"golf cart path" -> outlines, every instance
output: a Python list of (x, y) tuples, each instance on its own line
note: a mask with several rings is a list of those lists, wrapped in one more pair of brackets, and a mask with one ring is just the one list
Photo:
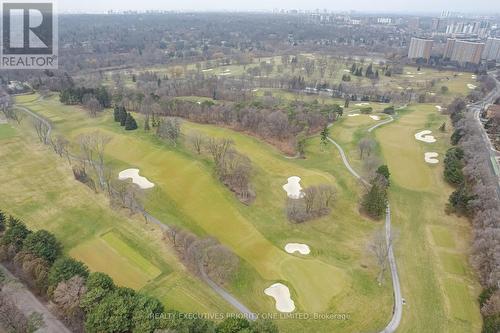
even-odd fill
[(44, 326), (34, 332), (43, 333), (70, 333), (71, 331), (49, 311), (47, 307), (38, 299), (8, 270), (3, 266), (0, 265), (2, 271), (5, 275), (7, 281), (1, 290), (10, 296), (10, 298), (19, 309), (27, 317), (34, 312), (39, 313), (43, 316)]
[[(388, 248), (388, 259), (390, 267), (393, 287), (394, 299), (393, 315), (389, 323), (380, 333), (390, 333), (395, 332), (399, 325), (402, 315), (402, 301), (401, 290), (398, 271), (391, 241), (390, 242), (391, 228), (391, 216), (390, 205), (387, 203), (385, 224), (386, 240)], [(369, 182), (359, 175), (351, 166), (343, 149), (339, 144), (329, 137), (326, 138), (335, 145), (339, 152), (345, 166), (352, 175), (366, 185), (369, 185)], [(391, 116), (392, 120), (385, 122), (387, 123), (394, 120)], [(382, 123), (377, 125), (383, 125)]]
[[(200, 267), (201, 277), (202, 280), (211, 287), (212, 290), (214, 291), (233, 307), (245, 315), (246, 318), (250, 320), (254, 320), (257, 316), (243, 304), (235, 298), (235, 297), (211, 280), (205, 272), (203, 268), (204, 267)], [(24, 107), (15, 105), (16, 108), (27, 113), (31, 116), (43, 122), (47, 126), (48, 130), (47, 137), (49, 137), (52, 130), (52, 126), (50, 122), (46, 119), (37, 114), (30, 110)], [(171, 230), (168, 226), (155, 217), (145, 211), (141, 212), (147, 221), (152, 223), (160, 227), (164, 231)]]
[[(243, 314), (244, 314), (247, 319), (251, 320), (255, 320), (257, 317), (255, 313), (248, 309), (245, 305), (238, 301), (235, 297), (211, 280), (206, 273), (203, 266), (201, 264), (199, 267), (201, 274), (201, 279), (207, 284), (220, 296), (235, 308)], [(170, 229), (168, 226), (150, 214), (144, 211), (142, 213), (146, 220), (160, 227), (164, 231), (168, 232)]]
[(390, 123), (394, 121), (394, 119), (392, 115), (390, 115), (388, 120), (386, 120), (375, 125), (371, 127), (366, 131), (371, 132), (375, 129), (386, 124)]

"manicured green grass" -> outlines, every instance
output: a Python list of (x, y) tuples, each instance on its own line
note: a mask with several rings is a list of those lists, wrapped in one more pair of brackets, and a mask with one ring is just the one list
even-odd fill
[[(231, 307), (203, 284), (185, 271), (171, 248), (166, 246), (158, 229), (145, 224), (143, 219), (129, 216), (125, 213), (113, 211), (104, 195), (97, 195), (87, 187), (74, 180), (70, 167), (65, 160), (61, 159), (48, 148), (37, 143), (38, 139), (33, 135), (30, 122), (25, 120), (22, 126), (15, 129), (22, 135), (0, 143), (0, 155), (2, 159), (0, 166), (0, 209), (23, 219), (31, 229), (37, 230), (42, 228), (53, 232), (63, 244), (65, 252), (71, 255), (74, 250), (90, 257), (91, 260), (81, 259), (92, 268), (95, 257), (102, 261), (103, 271), (108, 272), (115, 278), (118, 284), (129, 285), (128, 278), (132, 275), (132, 285), (153, 296), (160, 292), (160, 287), (157, 283), (175, 272), (177, 278), (183, 281), (183, 286), (172, 285), (170, 289), (176, 295), (175, 299), (165, 295), (166, 304), (174, 309), (184, 305), (184, 299), (188, 299), (195, 309), (211, 308), (215, 311), (230, 311)], [(144, 286), (144, 278), (136, 279), (132, 274), (145, 274), (143, 260), (133, 255), (131, 260), (131, 252), (138, 254), (162, 273), (155, 278), (150, 274), (156, 274), (151, 267), (147, 269), (147, 282)], [(122, 243), (111, 240), (112, 247), (98, 236), (112, 229), (119, 231)], [(201, 296), (193, 300), (190, 295), (194, 293)], [(86, 244), (95, 244), (84, 251)], [(108, 261), (110, 252), (114, 256)]]
[(117, 252), (124, 256), (129, 260), (137, 267), (147, 275), (151, 278), (155, 278), (157, 276), (161, 273), (160, 269), (159, 269), (145, 258), (139, 253), (129, 246), (125, 241), (121, 239), (120, 235), (117, 232), (111, 231), (105, 234), (100, 237)]
[[(320, 150), (319, 137), (308, 139), (305, 160), (287, 159), (276, 149), (252, 137), (227, 129), (183, 122), (183, 134), (197, 131), (211, 136), (232, 138), (237, 150), (249, 156), (255, 168), (252, 183), (258, 197), (250, 207), (241, 204), (214, 176), (212, 163), (206, 153), (198, 156), (183, 142), (174, 149), (144, 131), (126, 132), (111, 120), (110, 113), (91, 120), (81, 108), (64, 106), (52, 99), (26, 104), (28, 108), (49, 118), (59, 131), (75, 141), (77, 134), (99, 130), (112, 138), (106, 152), (108, 159), (117, 170), (137, 166), (143, 175), (155, 183), (155, 188), (147, 192), (147, 210), (167, 223), (182, 225), (201, 235), (212, 235), (232, 249), (244, 260), (235, 283), (227, 287), (248, 305), (259, 311), (272, 311), (275, 304), (262, 292), (270, 283), (280, 281), (288, 285), (299, 311), (319, 311), (351, 313), (351, 320), (343, 322), (327, 322), (290, 320), (277, 322), (283, 330), (293, 332), (313, 329), (318, 332), (379, 330), (384, 327), (391, 315), (392, 291), (388, 275), (384, 286), (378, 286), (375, 281), (377, 267), (366, 247), (367, 241), (374, 231), (383, 227), (382, 223), (370, 221), (359, 215), (357, 203), (362, 192), (359, 185), (345, 169), (335, 148), (330, 145)], [(393, 227), (398, 235), (395, 248), (404, 297), (406, 301), (401, 328), (402, 332), (475, 332), (480, 330), (481, 319), (475, 299), (479, 289), (467, 260), (469, 226), (466, 220), (445, 214), (444, 210), (448, 195), (453, 190), (442, 180), (442, 159), (448, 146), (450, 132), (441, 132), (437, 129), (446, 118), (437, 112), (434, 105), (418, 105), (399, 112), (396, 122), (381, 127), (369, 135), (379, 142), (374, 153), (381, 155), (391, 172), (390, 198), (393, 214)], [(337, 187), (337, 199), (330, 215), (317, 221), (293, 226), (286, 221), (283, 210), (286, 196), (281, 187), (289, 176), (301, 176), (303, 186), (327, 182)], [(331, 128), (331, 136), (344, 147), (351, 163), (358, 170), (362, 170), (362, 162), (357, 151), (357, 143), (376, 122), (367, 116), (348, 117), (347, 114)], [(192, 306), (197, 309), (213, 309), (217, 308), (196, 291), (185, 292), (186, 285), (179, 282), (175, 272), (163, 275), (143, 288), (171, 305), (170, 293), (183, 293), (185, 302), (180, 307)], [(304, 258), (287, 254), (281, 249), (289, 241), (306, 243), (313, 249), (311, 256)], [(424, 129), (431, 129), (438, 142), (431, 145), (416, 141), (413, 134)], [(424, 153), (428, 151), (439, 152), (441, 163), (436, 166), (424, 163)]]
[[(476, 299), (479, 288), (467, 259), (470, 230), (467, 220), (445, 213), (445, 206), (449, 195), (452, 190), (444, 181), (442, 175), (442, 160), (449, 145), (450, 132), (441, 133), (437, 128), (446, 120), (446, 116), (439, 114), (432, 105), (413, 105), (395, 122), (376, 130), (375, 136), (379, 142), (382, 155), (391, 170), (391, 183), (390, 198), (393, 215), (393, 227), (398, 233), (395, 249), (401, 280), (403, 297), (407, 300), (400, 329), (405, 332), (479, 332), (481, 324), (479, 309)], [(424, 129), (432, 130), (438, 142), (432, 144), (416, 141), (413, 134)], [(439, 152), (441, 162), (437, 165), (430, 165), (424, 162), (423, 155), (427, 151)], [(443, 253), (444, 249), (452, 254)]]
[(16, 130), (8, 124), (0, 124), (0, 140), (7, 139), (14, 137), (16, 134)]
[[(312, 328), (320, 332), (343, 331), (362, 331), (382, 328), (389, 319), (392, 306), (390, 285), (378, 286), (375, 279), (377, 269), (373, 258), (367, 252), (366, 241), (376, 226), (360, 216), (357, 210), (356, 190), (346, 184), (353, 185), (334, 149), (320, 152), (319, 143), (308, 143), (308, 160), (290, 160), (281, 155), (279, 151), (256, 139), (230, 130), (187, 123), (182, 124), (184, 133), (196, 130), (209, 135), (230, 137), (239, 151), (248, 155), (254, 164), (255, 172), (252, 182), (257, 194), (256, 201), (249, 207), (242, 204), (214, 177), (212, 164), (206, 155), (198, 156), (182, 144), (176, 148), (170, 147), (144, 131), (126, 132), (112, 121), (110, 114), (93, 119), (77, 107), (61, 106), (54, 98), (26, 106), (50, 119), (55, 125), (55, 130), (74, 140), (78, 134), (98, 129), (112, 138), (106, 150), (107, 158), (118, 171), (125, 168), (138, 167), (143, 175), (157, 185), (147, 192), (146, 209), (166, 223), (183, 225), (197, 233), (213, 235), (243, 258), (241, 271), (233, 284), (227, 287), (253, 309), (261, 311), (274, 311), (274, 301), (262, 292), (273, 282), (281, 281), (289, 286), (299, 311), (351, 313), (351, 320), (343, 322), (286, 320), (278, 323), (286, 331), (294, 332)], [(338, 187), (338, 198), (330, 216), (303, 225), (293, 225), (288, 222), (283, 211), (286, 195), (282, 188), (287, 178), (294, 175), (302, 177), (304, 185), (330, 183)], [(288, 241), (299, 241), (310, 245), (313, 251), (309, 257), (299, 257), (285, 253), (283, 247)], [(143, 288), (152, 294), (164, 295), (168, 304), (171, 278), (160, 278)], [(380, 310), (374, 314), (372, 309), (376, 307)], [(175, 292), (182, 292), (184, 285)], [(193, 292), (195, 300), (200, 296)]]
[(69, 253), (71, 256), (86, 263), (91, 270), (106, 273), (110, 275), (118, 285), (132, 288), (137, 290), (142, 288), (151, 280), (157, 277), (161, 272), (159, 269), (149, 262), (134, 250), (120, 240), (111, 232), (97, 238), (93, 239), (74, 248)]

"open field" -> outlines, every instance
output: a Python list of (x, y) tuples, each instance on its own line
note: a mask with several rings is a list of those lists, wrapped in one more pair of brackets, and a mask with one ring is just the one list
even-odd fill
[[(248, 306), (259, 311), (274, 311), (274, 302), (262, 292), (272, 283), (280, 281), (288, 285), (299, 311), (349, 313), (352, 318), (348, 321), (335, 322), (321, 321), (284, 321), (278, 324), (285, 328), (298, 330), (303, 325), (312, 325), (319, 331), (345, 330), (358, 331), (384, 327), (389, 317), (392, 304), (390, 285), (377, 286), (375, 279), (376, 269), (373, 258), (367, 253), (364, 239), (369, 238), (375, 226), (357, 213), (357, 190), (345, 173), (340, 161), (330, 148), (323, 152), (319, 152), (319, 144), (313, 143), (308, 147), (309, 160), (290, 160), (282, 156), (276, 149), (253, 138), (230, 130), (188, 123), (183, 124), (184, 133), (196, 130), (210, 135), (230, 137), (238, 150), (250, 156), (256, 169), (253, 183), (258, 196), (251, 208), (240, 204), (229, 191), (220, 185), (213, 175), (211, 163), (206, 156), (196, 156), (183, 146), (173, 149), (141, 130), (126, 134), (107, 114), (92, 120), (78, 107), (63, 106), (53, 99), (32, 103), (28, 101), (24, 105), (50, 119), (55, 127), (55, 131), (64, 134), (73, 140), (80, 133), (98, 129), (113, 138), (106, 151), (109, 161), (117, 171), (129, 167), (138, 167), (142, 174), (157, 185), (148, 192), (146, 208), (149, 212), (163, 221), (184, 226), (199, 234), (208, 234), (216, 237), (235, 251), (244, 260), (240, 274), (230, 288)], [(283, 213), (285, 193), (281, 187), (290, 175), (299, 175), (305, 185), (327, 182), (337, 185), (338, 199), (331, 216), (301, 225), (289, 225)], [(165, 278), (158, 278), (143, 289), (154, 294), (157, 290), (160, 298), (165, 294), (165, 303), (172, 304), (168, 297), (171, 285), (180, 285), (172, 272)], [(285, 244), (292, 241), (307, 243), (313, 251), (308, 258), (287, 254), (283, 249)], [(321, 171), (319, 163), (325, 163), (332, 166)], [(375, 315), (370, 311), (374, 307), (381, 309)], [(192, 293), (194, 301), (200, 294)]]
[[(350, 83), (360, 86), (370, 87), (374, 86), (387, 91), (401, 91), (410, 90), (424, 94), (429, 98), (434, 98), (442, 102), (448, 102), (458, 95), (466, 95), (471, 91), (466, 84), (479, 85), (470, 73), (461, 73), (456, 71), (440, 70), (429, 68), (418, 68), (414, 66), (404, 66), (401, 74), (393, 73), (390, 77), (383, 74), (385, 66), (368, 58), (364, 61), (352, 59), (344, 59), (312, 54), (298, 54), (300, 61), (307, 59), (316, 61), (316, 65), (313, 70), (308, 73), (307, 69), (299, 66), (283, 65), (281, 56), (257, 58), (250, 58), (250, 63), (242, 64), (219, 65), (217, 61), (202, 62), (183, 65), (169, 65), (130, 69), (118, 71), (107, 72), (104, 78), (104, 83), (108, 85), (114, 85), (113, 74), (119, 74), (123, 85), (130, 88), (136, 86), (132, 79), (145, 71), (156, 73), (160, 79), (168, 78), (180, 78), (196, 74), (202, 74), (206, 77), (239, 77), (260, 69), (260, 75), (254, 76), (254, 79), (265, 78), (272, 78), (300, 76), (305, 78), (307, 82), (328, 83), (332, 88), (342, 82), (342, 76), (348, 73), (351, 77)], [(380, 71), (379, 80), (375, 82), (365, 76), (357, 77), (350, 73), (351, 67), (353, 63), (365, 70), (371, 62), (374, 71)], [(264, 63), (274, 65), (270, 71), (265, 71)], [(440, 92), (443, 85), (449, 89), (446, 93)], [(261, 95), (262, 88), (255, 92), (256, 97)]]
[[(251, 184), (258, 196), (251, 206), (242, 205), (215, 177), (211, 160), (207, 153), (195, 154), (184, 139), (176, 148), (168, 145), (142, 129), (127, 133), (114, 122), (109, 110), (92, 120), (81, 107), (61, 105), (55, 97), (39, 101), (33, 96), (17, 96), (17, 102), (49, 119), (54, 125), (54, 130), (70, 139), (75, 150), (77, 135), (98, 130), (111, 138), (106, 150), (106, 159), (116, 173), (127, 168), (138, 168), (143, 176), (155, 183), (155, 188), (145, 191), (147, 211), (168, 225), (179, 225), (201, 235), (213, 236), (233, 250), (242, 260), (240, 271), (231, 285), (225, 287), (254, 311), (272, 312), (275, 302), (262, 291), (277, 281), (288, 285), (298, 312), (321, 312), (350, 313), (349, 321), (278, 321), (278, 325), (286, 331), (302, 331), (307, 328), (320, 332), (375, 331), (386, 326), (392, 311), (392, 293), (389, 274), (381, 287), (375, 282), (377, 267), (367, 248), (368, 239), (383, 225), (361, 216), (358, 209), (362, 188), (346, 170), (334, 146), (320, 148), (319, 137), (309, 138), (306, 145), (306, 159), (291, 159), (284, 156), (275, 148), (251, 136), (220, 127), (182, 122), (183, 137), (195, 132), (208, 136), (231, 138), (237, 150), (250, 158), (254, 168)], [(365, 136), (376, 140), (375, 154), (388, 164), (391, 174), (390, 198), (393, 214), (393, 227), (398, 235), (395, 250), (405, 301), (401, 331), (406, 332), (479, 332), (481, 321), (476, 300), (479, 289), (467, 260), (469, 226), (467, 220), (444, 214), (444, 210), (451, 188), (442, 180), (442, 161), (448, 145), (450, 132), (439, 132), (438, 127), (448, 120), (436, 110), (435, 103), (412, 105), (397, 112), (396, 121), (367, 134), (367, 129), (389, 117), (381, 112), (388, 104), (370, 103), (379, 121), (360, 113), (358, 102), (351, 102), (344, 115), (330, 130), (330, 136), (344, 148), (352, 166), (363, 174), (365, 170), (356, 145)], [(150, 257), (152, 244), (147, 251), (136, 241), (130, 247), (131, 232), (113, 223), (105, 223), (81, 240), (76, 241), (66, 234), (63, 238), (73, 248), (70, 253), (87, 262), (92, 269), (106, 268), (115, 279), (159, 297), (166, 304), (180, 310), (212, 312), (228, 306), (207, 297), (210, 291), (198, 281), (198, 289), (186, 282), (185, 273), (171, 253), (166, 268), (158, 257)], [(329, 216), (303, 224), (289, 224), (284, 213), (286, 195), (282, 188), (289, 176), (300, 176), (302, 187), (323, 183), (335, 185), (337, 192), (335, 204)], [(429, 90), (439, 92), (442, 81), (451, 90), (443, 96), (443, 103), (458, 94), (466, 94), (472, 76), (423, 69), (424, 74), (413, 73), (417, 68), (404, 68), (407, 74), (383, 79), (381, 83), (420, 89), (427, 79), (443, 80)], [(296, 94), (274, 89), (258, 89), (256, 96), (264, 96), (267, 90), (284, 102), (296, 99), (343, 104), (343, 100)], [(285, 253), (284, 245), (290, 242), (306, 243), (312, 250), (308, 257)], [(430, 129), (438, 142), (430, 144), (415, 140), (414, 133)], [(212, 70), (208, 73), (232, 75), (243, 69), (235, 65)], [(436, 152), (440, 162), (434, 166), (424, 162), (425, 152)], [(105, 267), (102, 257), (107, 257), (119, 264)], [(201, 101), (206, 99), (187, 95), (181, 99)], [(141, 128), (142, 115), (134, 114)]]
[[(87, 243), (102, 242), (101, 247), (85, 253), (94, 259), (102, 255), (99, 260), (108, 259), (110, 254), (119, 261), (106, 261), (101, 270), (109, 274), (120, 284), (129, 285), (121, 275), (129, 274), (141, 277), (135, 286), (152, 295), (163, 293), (163, 298), (168, 306), (175, 308), (184, 304), (184, 299), (188, 299), (193, 311), (203, 311), (208, 308), (214, 311), (229, 311), (231, 308), (213, 292), (203, 286), (202, 282), (190, 276), (182, 267), (172, 250), (161, 241), (161, 234), (156, 228), (144, 224), (143, 220), (111, 210), (104, 196), (95, 194), (87, 187), (75, 181), (70, 168), (65, 161), (60, 159), (48, 148), (37, 143), (37, 139), (33, 136), (30, 122), (25, 120), (22, 126), (15, 129), (19, 135), (13, 138), (0, 139), (0, 155), (2, 159), (0, 166), (0, 206), (2, 210), (22, 218), (30, 228), (37, 229), (43, 228), (52, 232), (62, 241), (65, 252), (70, 254), (75, 250), (84, 248)], [(105, 233), (106, 243), (99, 236), (110, 230), (118, 230), (126, 242), (117, 241)], [(183, 283), (169, 285), (169, 294), (165, 294), (161, 282), (174, 277)], [(145, 272), (143, 259), (157, 268)], [(93, 260), (85, 261), (92, 269)], [(145, 285), (143, 276), (138, 273), (148, 275)], [(171, 299), (170, 293), (176, 297)], [(193, 293), (199, 297), (193, 298)]]

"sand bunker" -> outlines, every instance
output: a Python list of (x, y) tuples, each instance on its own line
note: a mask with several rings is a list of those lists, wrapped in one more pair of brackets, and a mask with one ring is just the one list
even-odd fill
[(441, 112), (443, 108), (442, 106), (437, 105), (435, 106), (438, 111)]
[(205, 72), (212, 71), (213, 70), (211, 67), (210, 69), (205, 69), (201, 71)]
[(422, 141), (428, 143), (432, 143), (436, 142), (435, 136), (429, 135), (432, 134), (432, 131), (428, 130), (424, 130), (415, 134), (415, 138), (420, 141)]
[(364, 103), (360, 103), (354, 104), (357, 106), (368, 106), (371, 104), (367, 102), (362, 102)]
[(275, 308), (280, 312), (285, 312), (287, 313), (295, 311), (295, 306), (294, 302), (291, 298), (290, 292), (287, 286), (280, 283), (276, 283), (264, 290), (265, 294), (274, 298), (276, 303)]
[(350, 70), (349, 69), (345, 69), (342, 71), (346, 72), (350, 72)]
[(302, 188), (300, 184), (301, 178), (296, 176), (293, 176), (288, 178), (288, 183), (284, 185), (283, 184), (283, 188), (287, 193), (288, 197), (294, 199), (298, 199), (304, 197), (304, 193), (302, 192)]
[(308, 245), (304, 244), (296, 243), (289, 243), (285, 245), (285, 251), (288, 253), (293, 253), (297, 252), (303, 255), (307, 255), (310, 253), (310, 249)]
[(439, 160), (436, 158), (440, 155), (438, 153), (434, 152), (426, 152), (424, 157), (425, 161), (426, 162), (430, 164), (435, 164), (439, 163)]
[(476, 89), (478, 87), (475, 85), (471, 84), (467, 84), (467, 87), (472, 90)]
[(361, 115), (358, 113), (352, 113), (354, 114), (348, 114), (348, 117), (353, 117)]
[(118, 178), (118, 179), (123, 180), (131, 178), (133, 183), (138, 185), (141, 189), (148, 189), (154, 187), (154, 183), (151, 182), (146, 178), (139, 175), (139, 169), (138, 169), (130, 168), (132, 169), (127, 169), (120, 172)]
[(371, 115), (368, 117), (372, 118), (372, 119), (377, 121), (380, 120), (380, 117), (376, 115)]

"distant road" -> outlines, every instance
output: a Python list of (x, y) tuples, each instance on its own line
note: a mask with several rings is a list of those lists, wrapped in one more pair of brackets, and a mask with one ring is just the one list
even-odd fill
[(482, 122), (481, 123), (480, 115), (483, 109), (486, 105), (494, 103), (497, 98), (500, 98), (500, 82), (496, 78), (494, 74), (490, 73), (488, 74), (494, 79), (496, 83), (496, 87), (489, 94), (485, 96), (482, 100), (468, 106), (468, 109), (473, 112), (478, 126), (481, 132), (481, 136), (484, 144), (487, 148), (490, 156), (490, 163), (491, 171), (497, 178), (497, 194), (500, 199), (500, 166), (497, 158), (500, 157), (500, 153), (495, 149), (486, 131)]
[[(399, 325), (402, 317), (402, 308), (403, 302), (401, 292), (400, 282), (391, 238), (391, 214), (390, 205), (387, 203), (385, 224), (386, 240), (388, 248), (388, 258), (391, 274), (393, 287), (394, 301), (393, 314), (389, 324), (380, 333), (391, 333), (395, 332)], [(366, 185), (369, 187), (370, 183), (358, 174), (349, 163), (346, 154), (340, 145), (329, 137), (327, 139), (336, 146), (341, 156), (343, 162), (345, 166), (352, 175)], [(390, 121), (384, 123), (388, 123), (394, 120), (392, 116)], [(378, 125), (383, 125), (382, 123)]]
[(44, 326), (40, 328), (35, 332), (40, 333), (70, 333), (71, 331), (49, 311), (47, 307), (41, 302), (8, 270), (2, 265), (0, 265), (1, 272), (4, 272), (7, 281), (2, 288), (2, 292), (6, 294), (14, 303), (23, 314), (28, 317), (35, 312), (40, 314), (43, 316)]

